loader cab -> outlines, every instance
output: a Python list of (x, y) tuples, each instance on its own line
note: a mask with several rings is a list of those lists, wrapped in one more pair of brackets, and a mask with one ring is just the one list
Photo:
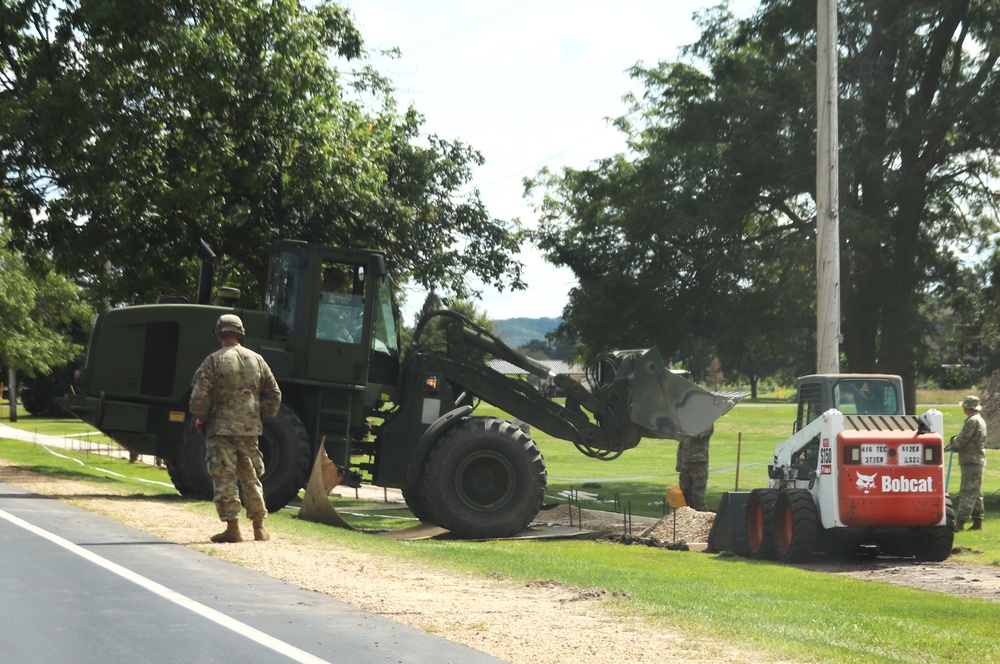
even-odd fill
[(797, 382), (798, 404), (797, 416), (792, 432), (798, 431), (831, 408), (835, 409), (846, 415), (905, 415), (901, 380), (898, 376), (879, 374), (816, 374), (799, 378)]
[(398, 382), (399, 364), (399, 341), (392, 292), (383, 255), (379, 252), (326, 249), (301, 243), (286, 243), (271, 249), (265, 306), (273, 318), (273, 338), (282, 339), (296, 348), (296, 362), (304, 369), (300, 374), (307, 380), (340, 383), (366, 388), (370, 385), (394, 385)]

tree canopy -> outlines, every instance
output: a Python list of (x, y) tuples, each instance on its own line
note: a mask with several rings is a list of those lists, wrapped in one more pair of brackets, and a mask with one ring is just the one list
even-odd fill
[[(93, 317), (93, 311), (84, 301), (79, 287), (53, 270), (38, 266), (30, 267), (21, 255), (6, 248), (6, 233), (0, 229), (0, 331), (0, 367), (4, 367), (12, 377), (18, 373), (29, 376), (43, 374), (72, 360), (81, 353), (82, 347), (72, 341), (72, 330), (86, 329)], [(16, 401), (12, 398), (12, 419), (16, 419)], [(6, 377), (0, 374), (0, 383)]]
[(294, 0), (16, 0), (0, 4), (0, 218), (7, 219), (13, 244), (31, 254), (51, 254), (58, 268), (86, 283), (92, 296), (111, 303), (147, 302), (162, 292), (193, 294), (197, 243), (202, 238), (220, 255), (219, 275), (253, 296), (264, 273), (259, 247), (284, 237), (347, 247), (378, 247), (390, 252), (394, 276), (467, 297), (467, 273), (493, 285), (521, 287), (520, 264), (512, 259), (521, 241), (517, 227), (489, 215), (469, 180), (482, 155), (466, 144), (420, 133), (423, 119), (415, 109), (398, 110), (390, 83), (367, 63), (363, 39), (347, 11), (328, 1), (307, 4)]
[[(815, 324), (815, 180), (816, 3), (765, 0), (755, 15), (738, 21), (723, 4), (700, 15), (702, 38), (686, 50), (686, 61), (636, 65), (631, 73), (646, 89), (617, 124), (627, 136), (629, 153), (597, 161), (590, 169), (542, 173), (528, 184), (544, 216), (539, 241), (555, 263), (571, 267), (579, 280), (566, 309), (561, 334), (595, 349), (656, 342), (666, 354), (700, 336), (711, 340), (734, 360), (764, 336), (783, 334), (800, 346)], [(926, 301), (935, 287), (958, 283), (960, 255), (983, 245), (996, 227), (995, 186), (1000, 135), (995, 130), (1000, 110), (999, 41), (1000, 3), (990, 0), (939, 3), (935, 0), (859, 0), (839, 3), (842, 350), (849, 370), (895, 372), (906, 378), (911, 405), (919, 350), (926, 339)]]

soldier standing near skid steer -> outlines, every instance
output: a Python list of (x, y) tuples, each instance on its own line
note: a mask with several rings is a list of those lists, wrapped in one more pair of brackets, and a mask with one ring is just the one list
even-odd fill
[(706, 492), (708, 477), (709, 441), (715, 427), (711, 427), (698, 435), (682, 437), (678, 444), (676, 470), (680, 473), (679, 484), (687, 505), (698, 511), (708, 511), (706, 503)]
[(961, 403), (967, 418), (959, 435), (952, 438), (947, 450), (958, 451), (961, 474), (961, 479), (955, 531), (963, 531), (966, 521), (972, 518), (971, 530), (981, 530), (984, 511), (982, 488), (982, 480), (986, 459), (984, 451), (987, 433), (986, 424), (980, 412), (981, 408), (978, 397), (968, 396)]
[(206, 459), (208, 471), (213, 480), (215, 505), (221, 520), (227, 522), (227, 530), (210, 537), (213, 542), (242, 542), (239, 520), (242, 507), (237, 480), (244, 490), (247, 516), (252, 520), (255, 540), (264, 541), (270, 538), (262, 526), (267, 513), (260, 477), (265, 469), (257, 440), (263, 430), (261, 422), (276, 415), (281, 402), (281, 393), (270, 368), (261, 356), (238, 343), (245, 333), (241, 318), (228, 313), (218, 319), (215, 331), (223, 348), (207, 356), (194, 375), (189, 410), (196, 418), (196, 425), (206, 437)]

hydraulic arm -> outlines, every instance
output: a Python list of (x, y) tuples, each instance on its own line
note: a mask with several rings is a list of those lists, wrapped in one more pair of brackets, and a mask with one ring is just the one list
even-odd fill
[[(636, 446), (642, 437), (669, 438), (702, 432), (736, 404), (739, 395), (714, 394), (669, 371), (657, 348), (613, 352), (597, 359), (586, 371), (586, 385), (565, 374), (555, 374), (545, 365), (514, 351), (495, 335), (454, 311), (437, 311), (426, 317), (413, 336), (417, 343), (427, 321), (439, 317), (444, 319), (447, 343), (444, 352), (422, 347), (416, 349), (427, 360), (438, 365), (444, 378), (468, 395), (474, 395), (554, 437), (571, 441), (586, 455), (602, 459), (611, 459)], [(565, 407), (547, 398), (523, 381), (508, 377), (490, 368), (482, 359), (485, 354), (506, 361), (540, 378), (549, 379), (567, 394)]]

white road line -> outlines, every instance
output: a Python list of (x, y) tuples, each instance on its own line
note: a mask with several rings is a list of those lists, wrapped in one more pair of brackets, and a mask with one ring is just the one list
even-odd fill
[(1, 509), (0, 517), (15, 525), (35, 534), (123, 578), (223, 627), (231, 630), (297, 662), (308, 664), (330, 664), (327, 660), (322, 659), (245, 624), (113, 562), (91, 552), (69, 541), (19, 518)]

